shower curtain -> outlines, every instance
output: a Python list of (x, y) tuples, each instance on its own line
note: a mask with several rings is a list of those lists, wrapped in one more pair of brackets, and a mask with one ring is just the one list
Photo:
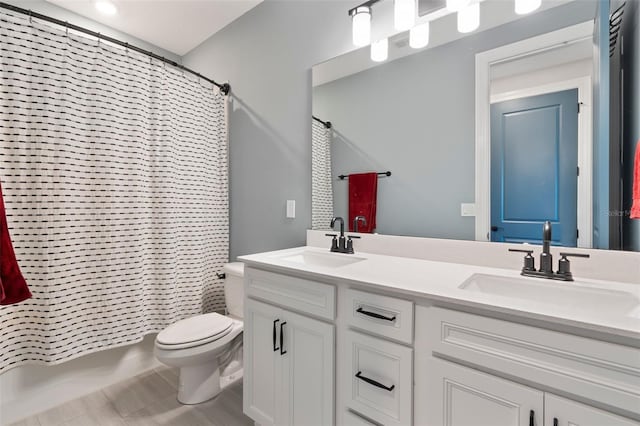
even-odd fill
[(330, 139), (331, 133), (331, 129), (326, 128), (322, 123), (312, 120), (312, 229), (316, 230), (328, 229), (330, 222), (333, 217), (333, 192), (332, 181)]
[(9, 12), (0, 12), (0, 178), (4, 191), (7, 217), (18, 262), (34, 297), (18, 305), (0, 306), (0, 372), (27, 363), (54, 364), (99, 350), (130, 344), (182, 318), (224, 308), (223, 283), (216, 275), (228, 259), (228, 180), (226, 99), (207, 83), (151, 58)]

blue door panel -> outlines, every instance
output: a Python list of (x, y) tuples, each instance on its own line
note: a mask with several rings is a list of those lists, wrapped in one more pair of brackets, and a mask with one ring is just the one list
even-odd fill
[(552, 244), (566, 246), (576, 246), (577, 240), (577, 89), (491, 104), (491, 215), (493, 230), (492, 241), (541, 243), (542, 225), (547, 219), (553, 223)]
[[(502, 147), (503, 152), (501, 161), (504, 196), (510, 197), (509, 202), (504, 204), (504, 219), (508, 221), (529, 221), (544, 217), (558, 221), (558, 178), (559, 108), (556, 104), (546, 107), (504, 114), (502, 118), (503, 122)], [(534, 195), (538, 198), (553, 201), (542, 203), (530, 203), (529, 198)], [(539, 123), (547, 123), (541, 127)]]

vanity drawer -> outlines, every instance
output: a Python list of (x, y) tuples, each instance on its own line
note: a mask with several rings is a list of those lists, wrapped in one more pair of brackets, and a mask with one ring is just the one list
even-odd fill
[(419, 339), (426, 341), (432, 353), (490, 370), (514, 378), (520, 378), (527, 382), (556, 389), (632, 413), (637, 413), (640, 402), (640, 358), (638, 349), (608, 342), (448, 309), (431, 307), (426, 309), (425, 316), (420, 312), (419, 317), (425, 319), (420, 321)]
[(335, 286), (314, 281), (247, 267), (245, 271), (245, 291), (247, 296), (264, 300), (283, 307), (329, 320), (334, 320), (336, 315), (336, 290)]
[(414, 307), (413, 302), (392, 297), (378, 295), (351, 289), (346, 290), (346, 300), (343, 306), (343, 313), (349, 325), (369, 332), (403, 342), (411, 345), (413, 341)]
[(350, 409), (364, 413), (371, 419), (385, 425), (410, 425), (412, 420), (413, 370), (413, 349), (401, 345), (365, 335), (352, 331), (346, 331), (346, 359), (344, 385), (347, 390), (347, 405)]

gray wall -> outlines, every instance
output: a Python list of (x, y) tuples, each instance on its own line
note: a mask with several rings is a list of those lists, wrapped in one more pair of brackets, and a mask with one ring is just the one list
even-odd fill
[[(243, 254), (303, 245), (311, 220), (311, 71), (312, 65), (351, 49), (349, 19), (347, 15), (348, 3), (336, 1), (278, 1), (266, 0), (184, 57), (185, 64), (220, 80), (228, 79), (232, 87), (232, 104), (230, 108), (230, 157), (231, 259)], [(296, 219), (285, 219), (286, 199), (296, 199)]]
[[(470, 239), (475, 239), (475, 217), (461, 217), (459, 204), (475, 202), (475, 124), (474, 120), (475, 74), (475, 55), (479, 52), (592, 19), (595, 13), (595, 5), (591, 2), (579, 2), (543, 12), (443, 45), (316, 87), (313, 91), (313, 114), (331, 122), (335, 130), (332, 146), (332, 167), (335, 176), (355, 172), (391, 170), (393, 176), (379, 179), (378, 199), (377, 232), (385, 234)], [(346, 218), (348, 207), (348, 181), (335, 180), (334, 185), (334, 212)]]
[(182, 59), (181, 57), (130, 35), (119, 31), (82, 16), (74, 13), (43, 0), (4, 0), (4, 2), (58, 19), (74, 24), (129, 43), (146, 50), (152, 51), (157, 54), (173, 61), (180, 63)]

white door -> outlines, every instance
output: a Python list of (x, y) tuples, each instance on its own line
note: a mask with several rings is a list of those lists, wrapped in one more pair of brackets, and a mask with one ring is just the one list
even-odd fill
[(640, 426), (640, 422), (636, 422), (587, 405), (556, 396), (556, 395), (545, 393), (545, 426)]
[(278, 404), (282, 397), (281, 391), (278, 387), (279, 383), (278, 376), (280, 375), (279, 328), (281, 309), (247, 298), (245, 300), (243, 349), (244, 363), (243, 406), (244, 413), (263, 426), (272, 426), (278, 424), (277, 420)]
[(428, 377), (420, 377), (416, 380), (425, 380), (432, 385), (427, 389), (427, 401), (415, 401), (415, 404), (425, 404), (429, 425), (458, 426), (542, 426), (543, 416), (543, 392), (478, 371), (436, 358), (430, 358), (427, 363)]
[(283, 310), (284, 321), (280, 330), (282, 337), (281, 373), (283, 402), (282, 411), (283, 417), (278, 419), (278, 425), (288, 425), (321, 426), (335, 424), (334, 415), (334, 359), (335, 337), (334, 325)]

